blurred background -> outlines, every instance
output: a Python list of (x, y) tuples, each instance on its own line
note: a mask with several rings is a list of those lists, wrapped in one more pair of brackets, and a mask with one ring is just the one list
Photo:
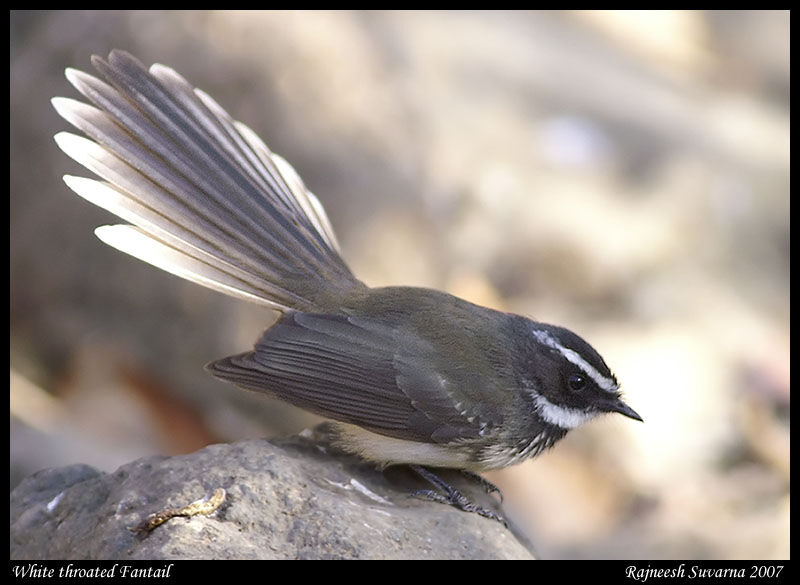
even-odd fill
[(325, 205), (353, 271), (369, 285), (409, 284), (443, 289), (476, 302), (564, 325), (590, 340), (620, 378), (627, 402), (645, 418), (644, 425), (615, 415), (594, 421), (536, 460), (490, 475), (504, 490), (509, 512), (525, 528), (543, 558), (789, 558), (789, 11), (474, 12), (15, 12), (10, 17), (10, 277), (11, 301), (10, 386), (11, 488), (36, 469), (81, 462), (109, 471), (142, 455), (192, 452), (210, 443), (297, 432), (318, 420), (300, 411), (212, 380), (201, 367), (213, 359), (249, 349), (275, 315), (182, 281), (103, 245), (91, 233), (96, 226), (119, 220), (73, 195), (61, 181), (63, 173), (89, 174), (58, 151), (51, 135), (69, 127), (50, 107), (50, 96), (78, 97), (62, 74), (66, 66), (92, 71), (88, 56), (125, 48), (144, 62), (169, 64), (257, 132), (273, 150), (288, 159)]

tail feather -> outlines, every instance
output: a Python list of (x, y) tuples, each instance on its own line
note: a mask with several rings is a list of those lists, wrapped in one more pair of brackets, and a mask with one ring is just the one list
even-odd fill
[(95, 56), (91, 61), (110, 83), (75, 70), (67, 69), (67, 78), (94, 106), (66, 98), (53, 98), (53, 105), (60, 115), (94, 140), (89, 140), (67, 133), (58, 133), (55, 141), (66, 153), (106, 181), (66, 176), (65, 181), (76, 193), (137, 226), (110, 226), (98, 231), (98, 236), (109, 244), (172, 273), (223, 292), (281, 309), (315, 310), (326, 304), (326, 300), (362, 286), (339, 256), (338, 245), (324, 209), (287, 162), (270, 151), (251, 129), (234, 120), (208, 95), (191, 87), (178, 73), (162, 65), (153, 65), (149, 71), (129, 54), (113, 50), (107, 62)]

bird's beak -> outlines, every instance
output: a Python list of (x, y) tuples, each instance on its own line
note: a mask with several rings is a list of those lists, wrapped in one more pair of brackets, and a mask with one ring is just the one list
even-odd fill
[(635, 420), (643, 422), (643, 418), (619, 398), (614, 398), (601, 405), (602, 410), (606, 412), (616, 412)]

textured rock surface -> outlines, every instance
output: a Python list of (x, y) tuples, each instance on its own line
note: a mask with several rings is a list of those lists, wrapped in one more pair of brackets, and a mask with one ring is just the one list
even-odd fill
[[(186, 456), (141, 458), (108, 475), (83, 464), (41, 471), (24, 480), (11, 494), (11, 557), (35, 559), (61, 558), (78, 559), (181, 559), (186, 558), (247, 559), (391, 559), (431, 558), (454, 559), (530, 559), (533, 555), (500, 523), (442, 505), (410, 497), (412, 490), (429, 488), (404, 467), (382, 472), (347, 456), (329, 452), (321, 442), (295, 437), (279, 441), (254, 440), (233, 444), (213, 445)], [(153, 512), (185, 506), (221, 487), (227, 491), (226, 501), (211, 516), (175, 517), (143, 536), (130, 531)], [(454, 472), (443, 476), (482, 506), (491, 507), (494, 501), (474, 483)]]

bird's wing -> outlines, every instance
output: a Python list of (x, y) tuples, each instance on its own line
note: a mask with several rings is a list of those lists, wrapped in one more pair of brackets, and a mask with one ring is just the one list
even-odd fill
[(497, 422), (491, 413), (470, 411), (463, 399), (470, 385), (485, 385), (488, 381), (475, 377), (468, 380), (437, 365), (435, 353), (426, 340), (394, 329), (374, 320), (337, 315), (292, 312), (286, 314), (264, 334), (252, 351), (213, 362), (206, 366), (213, 375), (247, 389), (266, 393), (326, 417), (360, 426), (381, 434), (414, 441), (444, 443), (457, 438), (466, 439), (479, 436), (487, 426)]

